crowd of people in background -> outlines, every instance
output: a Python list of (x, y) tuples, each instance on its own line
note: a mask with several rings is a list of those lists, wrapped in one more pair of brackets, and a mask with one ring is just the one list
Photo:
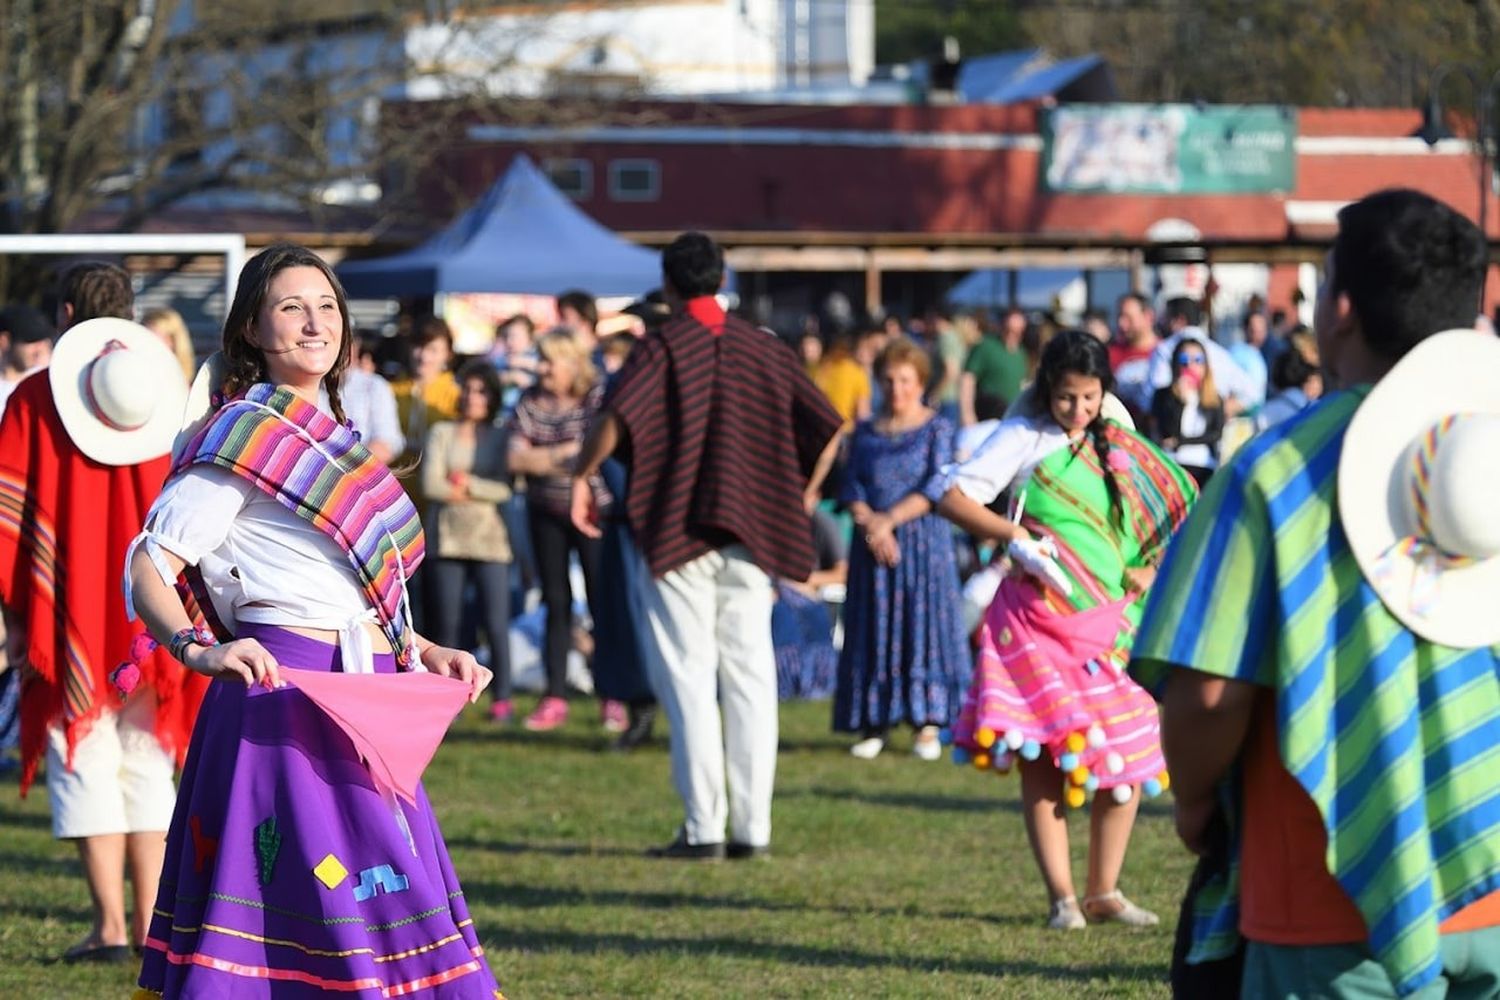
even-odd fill
[[(725, 308), (723, 251), (703, 234), (683, 234), (663, 254), (663, 288), (608, 317), (583, 290), (558, 295), (550, 329), (521, 314), (498, 323), (489, 352), (462, 358), (443, 318), (410, 316), (396, 339), (353, 332), (333, 271), (308, 251), (288, 246), (237, 302), (224, 338), (232, 385), (251, 403), (317, 438), (307, 458), (336, 444), (362, 463), (339, 473), (393, 493), (381, 501), (412, 533), (420, 519), (430, 560), (395, 591), (365, 579), (370, 608), (338, 627), (378, 631), (377, 673), (415, 654), (488, 689), (490, 723), (544, 733), (566, 725), (580, 690), (595, 701), (609, 748), (628, 752), (649, 739), (657, 710), (666, 717), (683, 825), (651, 856), (692, 861), (769, 857), (779, 698), (831, 698), (831, 723), (856, 761), (880, 757), (908, 726), (912, 756), (1020, 774), (1023, 816), (1055, 930), (1159, 921), (1119, 889), (1136, 810), (1185, 766), (1178, 831), (1204, 858), (1179, 927), (1180, 963), (1247, 962), (1230, 933), (1197, 917), (1238, 893), (1239, 841), (1221, 842), (1238, 808), (1217, 795), (1243, 742), (1252, 752), (1250, 828), (1271, 835), (1293, 821), (1266, 804), (1269, 793), (1323, 813), (1333, 877), (1280, 896), (1311, 900), (1316, 934), (1282, 926), (1263, 885), (1294, 876), (1245, 842), (1245, 906), (1270, 928), (1249, 950), (1245, 982), (1296, 986), (1295, 959), (1281, 945), (1353, 948), (1344, 958), (1406, 987), (1432, 981), (1439, 941), (1400, 935), (1461, 911), (1442, 933), (1493, 942), (1500, 915), (1500, 871), (1478, 859), (1478, 794), (1469, 789), (1447, 832), (1462, 863), (1426, 876), (1416, 847), (1398, 875), (1446, 901), (1393, 910), (1397, 875), (1364, 870), (1362, 834), (1339, 827), (1343, 787), (1361, 790), (1360, 808), (1384, 808), (1395, 781), (1338, 761), (1341, 790), (1295, 784), (1270, 695), (1322, 668), (1299, 642), (1291, 595), (1328, 587), (1330, 692), (1327, 740), (1366, 660), (1340, 643), (1347, 628), (1365, 645), (1405, 635), (1403, 669), (1488, 671), (1484, 711), (1500, 724), (1491, 629), (1477, 645), (1460, 622), (1428, 631), (1403, 594), (1388, 593), (1390, 551), (1370, 570), (1327, 517), (1338, 458), (1295, 448), (1340, 440), (1363, 394), (1438, 329), (1390, 297), (1399, 285), (1477, 299), (1479, 236), (1451, 210), (1412, 192), (1391, 192), (1344, 210), (1340, 226), (1389, 234), (1390, 247), (1340, 231), (1313, 332), (1256, 296), (1230, 321), (1207, 316), (1200, 300), (1130, 293), (1071, 322), (1022, 309), (815, 321), (789, 336), (754, 326)], [(153, 632), (171, 631), (195, 605), (170, 586), (197, 545), (223, 453), (243, 445), (198, 440), (203, 456), (178, 464), (130, 568)], [(0, 311), (0, 402), (47, 362), (58, 332), (87, 314), (129, 316), (128, 280), (109, 264), (70, 270), (54, 317), (19, 304)], [(63, 837), (77, 839), (96, 904), (95, 927), (70, 957), (114, 960), (124, 932), (122, 866), (153, 863), (124, 835), (102, 846), (69, 803), (71, 762), (82, 732), (55, 737), (46, 763)], [(335, 304), (354, 349), (345, 361), (303, 368), (313, 322), (281, 315), (266, 296), (294, 277), (311, 287), (290, 298)], [(1261, 488), (1322, 513), (1309, 549), (1326, 572), (1313, 584), (1268, 561), (1291, 506), (1269, 504)], [(1418, 489), (1412, 584), (1498, 558), (1467, 534), (1429, 556), (1426, 494)], [(274, 663), (179, 631), (170, 654), (193, 668), (277, 682)], [(292, 655), (333, 655), (287, 627), (297, 600), (326, 600), (304, 583), (265, 605), (280, 611), (248, 632)], [(185, 775), (207, 815), (230, 808), (232, 738), (199, 734), (223, 780)], [(157, 309), (140, 317), (185, 380), (201, 377), (181, 315)], [(1252, 624), (1265, 627), (1228, 654), (1207, 631), (1203, 600), (1229, 616), (1253, 586)], [(169, 870), (204, 883), (201, 833), (177, 813), (169, 842)], [(1065, 816), (1091, 804), (1087, 891), (1075, 895)], [(129, 831), (159, 839), (171, 811), (147, 788)], [(15, 742), (16, 670), (0, 671), (0, 750)], [(456, 883), (443, 852), (416, 876), (432, 894)], [(1422, 304), (1446, 326), (1470, 326), (1467, 301)], [(375, 815), (391, 803), (327, 800), (328, 811)], [(1435, 455), (1452, 417), (1428, 436), (1426, 473), (1442, 474)], [(425, 799), (407, 817), (442, 847)], [(1461, 737), (1461, 725), (1423, 750), (1430, 765)], [(137, 942), (155, 888), (137, 880)], [(1323, 396), (1326, 371), (1347, 391), (1299, 421)], [(1302, 829), (1296, 847), (1316, 867), (1323, 847)], [(1223, 752), (1188, 764), (1190, 736)], [(1447, 641), (1473, 651), (1450, 660), (1423, 652)], [(222, 585), (248, 594), (254, 560)], [(259, 522), (229, 516), (214, 544)], [(1393, 759), (1405, 752), (1393, 731), (1373, 742)], [(1153, 698), (1178, 699), (1164, 727)], [(322, 537), (309, 558), (339, 563)], [(1214, 529), (1241, 540), (1215, 554)], [(1395, 282), (1408, 257), (1427, 269)], [(147, 979), (174, 975), (152, 956)], [(1485, 358), (1467, 339), (1454, 356)]]
[[(364, 331), (341, 385), (342, 408), (364, 444), (406, 484), (435, 548), (430, 570), (413, 581), (419, 619), (445, 644), (477, 643), (493, 674), (491, 718), (545, 732), (567, 721), (570, 685), (592, 688), (593, 622), (608, 613), (597, 602), (600, 546), (568, 523), (569, 475), (585, 433), (637, 340), (669, 314), (657, 291), (601, 324), (594, 297), (577, 289), (555, 299), (556, 325), (542, 329), (525, 313), (498, 322), (489, 353), (465, 358), (455, 353), (453, 332), (439, 316), (409, 317), (397, 338)], [(1066, 326), (1055, 315), (1014, 306), (996, 311), (946, 312), (808, 322), (790, 341), (805, 371), (843, 421), (843, 440), (815, 515), (820, 562), (813, 583), (778, 581), (777, 653), (784, 697), (834, 697), (833, 729), (856, 734), (855, 756), (876, 756), (896, 723), (913, 725), (918, 756), (937, 759), (937, 733), (952, 722), (972, 663), (973, 638), (958, 620), (958, 589), (981, 566), (986, 547), (928, 513), (895, 527), (888, 512), (906, 493), (926, 490), (937, 470), (969, 455), (1034, 381), (1045, 346)], [(1106, 345), (1114, 391), (1133, 424), (1202, 483), (1252, 434), (1281, 422), (1317, 400), (1322, 391), (1317, 345), (1310, 331), (1254, 296), (1243, 314), (1209, 334), (1197, 301), (1171, 297), (1158, 312), (1149, 296), (1131, 291), (1107, 312), (1091, 308), (1078, 326)], [(46, 363), (57, 329), (41, 311), (18, 304), (0, 312), (0, 394)], [(190, 379), (198, 361), (182, 316), (158, 307), (141, 314)], [(598, 713), (605, 731), (623, 734), (636, 714), (619, 698), (600, 696)], [(513, 696), (516, 670), (541, 697), (521, 713)], [(595, 501), (606, 524), (614, 501), (604, 478), (595, 478)], [(0, 741), (6, 739), (5, 721), (15, 685), (0, 681)], [(615, 746), (629, 750), (651, 731), (647, 722)], [(868, 539), (889, 537), (878, 550)]]

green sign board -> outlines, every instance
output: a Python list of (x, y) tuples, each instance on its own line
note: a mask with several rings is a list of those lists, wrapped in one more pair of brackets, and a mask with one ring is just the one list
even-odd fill
[(1188, 194), (1291, 192), (1295, 182), (1296, 112), (1293, 108), (1267, 105), (1200, 108), (1193, 105), (1124, 105), (1061, 106), (1048, 111), (1042, 125), (1044, 144), (1042, 185), (1053, 192)]

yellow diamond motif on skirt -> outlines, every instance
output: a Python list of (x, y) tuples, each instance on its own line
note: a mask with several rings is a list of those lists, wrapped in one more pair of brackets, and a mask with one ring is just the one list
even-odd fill
[(313, 870), (313, 874), (329, 889), (334, 889), (348, 876), (348, 869), (330, 852), (319, 863)]

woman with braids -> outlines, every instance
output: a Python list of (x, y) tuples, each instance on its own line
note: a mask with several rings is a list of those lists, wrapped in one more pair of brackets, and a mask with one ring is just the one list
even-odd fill
[(282, 243), (265, 249), (245, 265), (225, 327), (220, 364), (204, 366), (194, 396), (208, 413), (179, 437), (169, 478), (127, 560), (126, 604), (185, 668), (213, 679), (194, 730), (168, 835), (163, 876), (147, 939), (138, 995), (268, 997), (323, 991), (493, 1000), (498, 994), (429, 803), (417, 779), (450, 720), (491, 678), (469, 653), (435, 645), (411, 628), (407, 579), (423, 558), (423, 538), (416, 510), (390, 472), (365, 449), (345, 422), (337, 389), (353, 348), (345, 296), (327, 264), (307, 249)]
[[(1144, 597), (1172, 532), (1197, 494), (1192, 478), (1147, 440), (1100, 413), (1112, 380), (1105, 346), (1084, 331), (1064, 331), (1047, 343), (1023, 414), (1007, 418), (970, 459), (943, 472), (938, 511), (974, 535), (1005, 544), (1015, 569), (1002, 583), (982, 624), (973, 679), (953, 731), (955, 759), (1004, 774), (1018, 764), (1027, 834), (1051, 899), (1050, 928), (1081, 929), (1088, 921), (1154, 925), (1158, 917), (1126, 899), (1117, 885), (1142, 788), (1156, 794), (1165, 784), (1157, 711), (1151, 697), (1123, 673)], [(1086, 895), (1080, 906), (1073, 887), (1064, 806), (1081, 807), (1093, 793)], [(1008, 518), (987, 509), (1006, 489), (1012, 494)]]

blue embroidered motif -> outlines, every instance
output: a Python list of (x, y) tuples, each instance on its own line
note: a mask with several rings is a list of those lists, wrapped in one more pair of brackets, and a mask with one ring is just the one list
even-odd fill
[(359, 874), (359, 883), (353, 887), (356, 901), (363, 902), (372, 898), (380, 891), (391, 893), (407, 890), (409, 886), (409, 879), (403, 874), (396, 873), (391, 865), (387, 864), (364, 869)]

